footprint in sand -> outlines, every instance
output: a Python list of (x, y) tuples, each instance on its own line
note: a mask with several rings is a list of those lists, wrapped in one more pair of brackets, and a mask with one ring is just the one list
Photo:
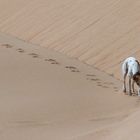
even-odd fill
[(51, 64), (55, 64), (57, 65), (61, 64), (54, 59), (45, 59), (45, 61), (47, 61), (51, 63)]
[[(94, 81), (100, 82), (99, 81), (101, 80), (97, 78), (87, 78), (87, 80)], [(99, 82), (99, 84), (100, 84), (100, 83)]]
[(72, 70), (70, 71), (73, 72), (80, 72), (76, 67), (72, 66), (66, 66), (65, 68)]
[(76, 67), (72, 66), (67, 66), (64, 68), (73, 69), (71, 70), (76, 69), (78, 69)]
[(101, 84), (102, 82), (101, 81), (97, 81), (97, 84)]
[(108, 86), (104, 85), (101, 87), (106, 88), (110, 88)]
[(96, 85), (102, 87), (102, 85), (100, 84), (98, 84)]
[(12, 48), (13, 46), (9, 44), (3, 44), (1, 45), (7, 48)]
[(117, 87), (113, 87), (115, 89), (119, 89)]
[[(138, 105), (139, 107), (140, 103), (140, 98), (137, 98), (136, 105)], [(133, 95), (138, 96), (138, 94), (136, 93)]]
[(31, 53), (28, 55), (30, 55), (34, 58), (39, 58), (39, 55), (35, 53)]
[(71, 72), (81, 72), (78, 70), (71, 70)]
[(109, 82), (106, 84), (113, 85), (115, 84), (113, 82)]
[(110, 88), (108, 86), (100, 84), (97, 84), (97, 86), (99, 86), (103, 88)]
[(113, 91), (118, 92), (120, 90), (115, 90)]
[(114, 83), (110, 82), (104, 82), (104, 84), (110, 85), (114, 85)]
[(119, 91), (118, 87), (113, 87), (114, 91), (117, 92)]
[[(97, 76), (93, 74), (92, 74), (86, 74), (87, 78), (85, 79), (93, 81), (98, 81), (99, 82), (100, 80), (101, 79), (95, 78), (93, 78)], [(99, 84), (101, 83), (97, 83)]]
[(100, 79), (96, 78), (92, 78), (89, 80), (94, 81), (100, 81)]
[(18, 52), (22, 53), (26, 52), (22, 49), (21, 48), (17, 49)]
[(97, 75), (91, 74), (86, 74), (86, 76), (91, 77), (95, 77)]

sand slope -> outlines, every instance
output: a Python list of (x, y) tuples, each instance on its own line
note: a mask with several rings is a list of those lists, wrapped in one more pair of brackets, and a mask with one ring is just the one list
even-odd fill
[(120, 78), (120, 67), (120, 63), (123, 59), (129, 55), (136, 56), (140, 59), (139, 55), (139, 38), (140, 34), (139, 28), (140, 18), (140, 11), (139, 6), (140, 2), (137, 0), (122, 0), (124, 1), (116, 0), (99, 0), (69, 0), (71, 1), (64, 0), (58, 1), (60, 0), (33, 0), (29, 2), (28, 1), (18, 0), (8, 1), (2, 0), (0, 3), (1, 7), (0, 10), (0, 31), (10, 34), (27, 41), (46, 47), (50, 48), (76, 58), (87, 63), (88, 64), (93, 65), (107, 72), (113, 74)]
[(15, 38), (0, 33), (0, 66), (1, 70), (0, 75), (1, 75), (0, 82), (0, 111), (1, 115), (0, 120), (0, 139), (7, 140), (17, 140), (19, 139), (28, 140), (32, 139), (37, 140), (43, 140), (47, 139), (52, 140), (69, 140), (93, 138), (99, 139), (111, 133), (112, 127), (114, 127), (122, 120), (134, 111), (139, 106), (139, 102), (137, 98), (123, 95), (121, 91), (119, 91), (121, 87), (120, 81), (116, 80), (112, 77), (74, 59), (71, 59), (58, 53), (50, 51), (44, 48), (30, 44)]
[[(0, 139), (5, 140), (32, 140), (30, 139), (39, 140), (87, 140), (94, 139), (103, 140), (105, 139), (110, 140), (139, 139), (139, 109), (135, 109), (139, 106), (139, 98), (124, 96), (121, 91), (121, 82), (98, 70), (104, 71), (120, 79), (120, 65), (122, 60), (128, 56), (136, 56), (139, 60), (140, 43), (139, 38), (140, 34), (140, 30), (139, 26), (140, 22), (140, 1), (136, 0), (69, 0), (34, 0), (30, 1), (24, 0), (0, 0), (0, 65), (1, 70), (0, 89), (0, 110), (1, 114), (0, 125)], [(78, 59), (86, 64), (81, 63), (74, 59), (67, 58), (66, 55)], [(85, 64), (93, 66), (92, 68)]]

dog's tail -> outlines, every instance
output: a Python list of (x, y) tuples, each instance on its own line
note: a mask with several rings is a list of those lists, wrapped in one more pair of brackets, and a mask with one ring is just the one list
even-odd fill
[(135, 60), (137, 63), (139, 67), (139, 74), (140, 72), (140, 64), (138, 60)]
[(138, 60), (134, 60), (136, 61), (139, 66), (140, 64)]
[(123, 77), (126, 73), (127, 75), (128, 69), (128, 64), (125, 60), (124, 63), (122, 65), (122, 71)]

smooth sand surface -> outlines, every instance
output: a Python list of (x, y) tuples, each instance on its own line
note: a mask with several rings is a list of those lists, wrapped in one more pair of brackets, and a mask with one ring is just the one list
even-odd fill
[(136, 96), (130, 97), (122, 93), (122, 82), (113, 78), (121, 79), (121, 63), (127, 56), (135, 56), (140, 60), (139, 50), (140, 52), (140, 30), (139, 26), (140, 22), (140, 1), (135, 0), (62, 0), (1, 0), (0, 3), (0, 77), (0, 139), (3, 140), (90, 140), (140, 140), (139, 129), (139, 118), (140, 114), (139, 107), (140, 99)]

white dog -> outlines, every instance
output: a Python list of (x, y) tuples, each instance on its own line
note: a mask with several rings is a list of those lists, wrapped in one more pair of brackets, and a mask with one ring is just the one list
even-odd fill
[[(124, 80), (123, 86), (123, 90), (126, 94), (126, 76), (130, 77), (129, 78), (129, 95), (132, 95), (131, 88), (131, 86), (134, 93), (134, 84), (135, 82), (138, 86), (139, 87), (138, 92), (138, 96), (140, 96), (140, 65), (138, 61), (133, 57), (130, 57), (128, 58), (123, 62), (122, 67), (123, 76)], [(131, 85), (131, 80), (133, 80), (132, 83)]]

